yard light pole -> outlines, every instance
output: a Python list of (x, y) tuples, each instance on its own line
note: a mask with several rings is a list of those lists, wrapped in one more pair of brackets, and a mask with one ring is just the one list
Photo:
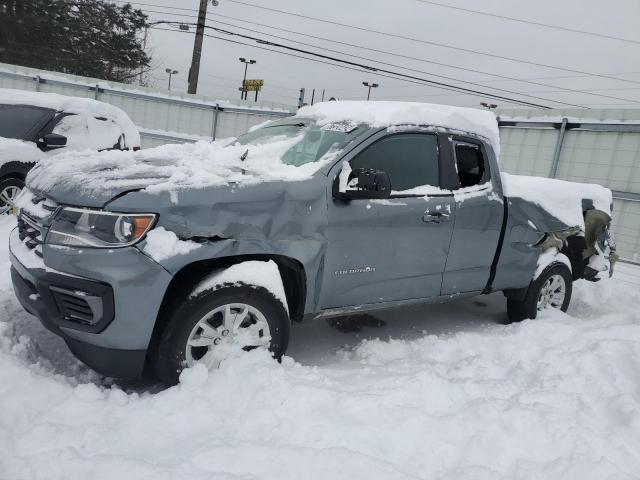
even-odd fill
[(168, 85), (168, 90), (171, 90), (171, 84), (172, 76), (179, 73), (178, 71), (170, 68), (166, 68), (165, 71), (165, 72), (169, 74)]
[(376, 83), (374, 83), (362, 82), (363, 86), (368, 87), (367, 101), (368, 100), (370, 99), (371, 89), (374, 88), (376, 88), (380, 85)]
[(497, 108), (499, 106), (496, 104), (490, 104), (486, 102), (481, 102), (480, 105), (490, 111)]
[(247, 91), (245, 85), (247, 74), (247, 69), (249, 64), (255, 64), (256, 62), (257, 61), (251, 59), (247, 60), (246, 58), (240, 57), (239, 59), (241, 63), (245, 65), (244, 71), (244, 75), (242, 84), (241, 95), (241, 99), (247, 100)]

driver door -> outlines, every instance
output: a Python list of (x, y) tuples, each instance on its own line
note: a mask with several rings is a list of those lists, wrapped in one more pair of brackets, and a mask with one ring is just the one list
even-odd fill
[[(416, 130), (393, 134), (383, 131), (370, 138), (362, 148), (346, 157), (352, 170), (360, 168), (386, 171), (391, 181), (391, 198), (382, 200), (368, 199), (343, 200), (329, 195), (327, 239), (328, 245), (324, 266), (320, 304), (323, 309), (437, 297), (440, 291), (454, 224), (455, 206), (452, 194), (440, 190), (439, 140), (437, 135)], [(343, 165), (342, 161), (330, 171), (330, 180), (338, 178)]]

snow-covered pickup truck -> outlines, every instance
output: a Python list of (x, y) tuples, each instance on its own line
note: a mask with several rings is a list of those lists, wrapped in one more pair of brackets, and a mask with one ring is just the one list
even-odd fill
[(269, 348), (277, 359), (286, 352), (291, 322), (418, 303), (439, 302), (498, 291), (506, 294), (509, 319), (534, 318), (542, 308), (568, 309), (574, 279), (596, 280), (614, 254), (610, 252), (611, 191), (599, 186), (500, 174), (498, 129), (495, 116), (487, 111), (431, 105), (384, 102), (331, 102), (301, 109), (295, 116), (265, 124), (233, 140), (161, 147), (138, 152), (75, 153), (41, 161), (29, 174), (26, 188), (19, 200), (19, 224), (10, 237), (13, 288), (23, 306), (64, 339), (77, 356), (96, 370), (115, 377), (137, 377), (150, 370), (168, 384), (176, 383), (181, 369), (199, 362), (214, 368), (236, 348)]
[(140, 148), (140, 137), (137, 129), (126, 113), (114, 106), (91, 99), (64, 96), (51, 93), (30, 92), (21, 90), (0, 89), (0, 215), (12, 210), (14, 200), (24, 185), (24, 181), (28, 172), (40, 159), (50, 157), (64, 152), (89, 149), (97, 151), (112, 149), (125, 150), (129, 149), (136, 150)]

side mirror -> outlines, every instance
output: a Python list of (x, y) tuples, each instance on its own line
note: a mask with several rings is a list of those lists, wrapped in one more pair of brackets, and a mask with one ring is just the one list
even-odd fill
[(390, 197), (391, 193), (391, 185), (390, 178), (387, 172), (379, 170), (367, 169), (360, 168), (355, 170), (349, 175), (349, 179), (344, 190), (340, 189), (337, 196), (347, 200), (356, 199), (386, 199)]
[(62, 135), (53, 133), (50, 133), (38, 138), (36, 142), (39, 148), (59, 148), (65, 146), (67, 142), (67, 137)]

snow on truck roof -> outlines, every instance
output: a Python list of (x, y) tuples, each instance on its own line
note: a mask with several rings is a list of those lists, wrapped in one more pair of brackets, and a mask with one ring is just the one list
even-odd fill
[(397, 125), (427, 125), (447, 128), (475, 134), (487, 138), (494, 150), (495, 154), (499, 157), (499, 134), (496, 116), (490, 111), (478, 109), (435, 104), (408, 102), (378, 101), (331, 101), (301, 108), (295, 116), (299, 117), (312, 118), (320, 124), (326, 124), (348, 120), (369, 125), (373, 127), (385, 127)]
[(126, 113), (116, 106), (89, 98), (71, 97), (53, 93), (0, 88), (0, 105), (27, 105), (50, 109), (60, 112), (76, 114), (84, 113), (97, 117), (102, 116), (110, 118), (118, 123), (125, 133), (128, 145), (140, 146), (140, 137), (138, 129)]

